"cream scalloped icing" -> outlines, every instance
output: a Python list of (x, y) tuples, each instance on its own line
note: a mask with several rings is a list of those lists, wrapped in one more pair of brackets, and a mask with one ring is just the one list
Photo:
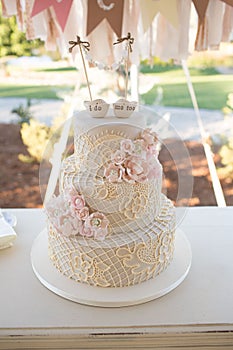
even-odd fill
[(81, 112), (75, 117), (74, 144), (74, 154), (66, 159), (63, 163), (60, 176), (60, 192), (72, 187), (84, 196), (87, 205), (91, 212), (102, 212), (109, 222), (109, 233), (102, 242), (78, 235), (67, 237), (57, 232), (53, 226), (49, 223), (49, 252), (51, 260), (59, 271), (75, 281), (102, 287), (121, 287), (133, 285), (154, 278), (164, 270), (172, 260), (174, 247), (175, 229), (175, 215), (172, 203), (161, 193), (162, 187), (162, 170), (159, 176), (143, 183), (130, 183), (126, 182), (114, 183), (109, 182), (104, 176), (104, 169), (113, 152), (119, 149), (121, 141), (125, 139), (135, 140), (146, 126), (145, 120), (141, 114), (136, 112), (129, 118), (120, 120), (110, 115), (103, 119), (92, 118), (87, 112)]

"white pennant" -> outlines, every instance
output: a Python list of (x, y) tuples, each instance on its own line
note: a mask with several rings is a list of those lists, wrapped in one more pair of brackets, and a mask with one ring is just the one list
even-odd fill
[(157, 13), (161, 13), (175, 28), (179, 28), (178, 27), (179, 22), (178, 19), (177, 0), (140, 0), (140, 5), (141, 9), (142, 17), (144, 32), (146, 32), (149, 27), (153, 21), (153, 20)]

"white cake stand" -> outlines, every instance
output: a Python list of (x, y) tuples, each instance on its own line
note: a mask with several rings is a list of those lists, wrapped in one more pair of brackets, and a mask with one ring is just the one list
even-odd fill
[(38, 235), (33, 244), (31, 252), (31, 259), (33, 270), (37, 277), (43, 285), (53, 292), (62, 297), (82, 304), (104, 307), (118, 307), (134, 305), (144, 303), (160, 297), (166, 294), (174, 289), (184, 280), (188, 273), (191, 265), (192, 254), (190, 245), (184, 233), (179, 228), (176, 232), (174, 258), (168, 268), (158, 276), (143, 283), (128, 287), (118, 288), (104, 288), (91, 286), (83, 283), (79, 283), (72, 280), (61, 274), (52, 264), (48, 255), (48, 241), (46, 228)]

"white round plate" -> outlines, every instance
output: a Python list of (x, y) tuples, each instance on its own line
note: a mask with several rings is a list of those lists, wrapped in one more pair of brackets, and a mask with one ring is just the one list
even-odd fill
[(140, 284), (128, 287), (118, 288), (104, 288), (91, 286), (83, 283), (79, 283), (72, 280), (61, 274), (53, 265), (48, 256), (48, 241), (47, 230), (45, 229), (38, 235), (33, 244), (31, 252), (31, 261), (34, 272), (42, 284), (50, 290), (60, 296), (79, 303), (88, 305), (104, 307), (118, 307), (134, 305), (144, 303), (160, 297), (166, 294), (174, 289), (184, 280), (188, 273), (191, 265), (192, 254), (190, 245), (184, 233), (178, 228), (176, 234), (174, 256), (172, 262), (164, 272), (154, 278)]

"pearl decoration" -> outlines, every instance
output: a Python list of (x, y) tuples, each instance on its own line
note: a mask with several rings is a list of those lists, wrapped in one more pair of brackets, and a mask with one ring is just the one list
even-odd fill
[(116, 70), (123, 64), (127, 61), (128, 57), (128, 43), (126, 43), (125, 47), (123, 50), (122, 56), (119, 60), (118, 62), (114, 62), (113, 64), (109, 65), (105, 64), (102, 62), (95, 61), (92, 57), (90, 53), (86, 48), (87, 47), (83, 46), (85, 57), (88, 62), (93, 66), (98, 67), (98, 69), (108, 71)]

